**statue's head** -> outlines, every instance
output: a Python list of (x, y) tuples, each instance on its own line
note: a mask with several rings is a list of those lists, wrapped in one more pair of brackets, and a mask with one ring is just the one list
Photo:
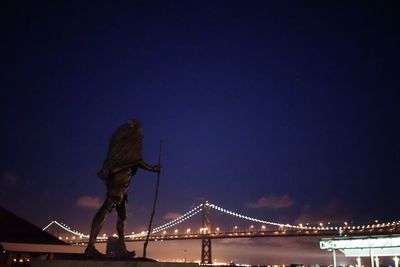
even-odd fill
[(107, 156), (102, 168), (98, 175), (100, 178), (105, 179), (109, 176), (109, 174), (121, 168), (124, 168), (128, 166), (136, 166), (142, 158), (142, 148), (143, 136), (140, 121), (133, 119), (135, 120), (130, 120), (119, 127), (113, 134), (110, 140)]
[(135, 119), (132, 119), (128, 121), (128, 124), (132, 127), (140, 127), (140, 121)]
[(143, 135), (143, 130), (142, 130), (140, 121), (135, 119), (132, 119), (128, 121), (128, 125), (133, 128), (134, 128), (133, 130), (136, 134)]

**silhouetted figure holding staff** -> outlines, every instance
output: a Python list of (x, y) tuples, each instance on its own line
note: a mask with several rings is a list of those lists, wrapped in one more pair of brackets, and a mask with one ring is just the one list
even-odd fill
[(110, 141), (107, 157), (103, 164), (102, 168), (97, 174), (101, 179), (105, 180), (107, 191), (107, 195), (103, 204), (93, 219), (88, 245), (85, 251), (85, 255), (89, 257), (104, 257), (105, 255), (99, 252), (95, 247), (95, 243), (98, 235), (105, 221), (106, 217), (115, 206), (118, 218), (117, 225), (117, 231), (120, 244), (116, 256), (122, 258), (132, 258), (136, 255), (134, 251), (130, 252), (126, 249), (124, 234), (126, 215), (126, 209), (128, 197), (127, 193), (131, 178), (136, 173), (138, 168), (154, 172), (160, 172), (160, 165), (151, 166), (142, 160), (142, 152), (143, 136), (140, 122), (136, 120), (132, 120), (127, 123), (119, 127), (113, 134)]

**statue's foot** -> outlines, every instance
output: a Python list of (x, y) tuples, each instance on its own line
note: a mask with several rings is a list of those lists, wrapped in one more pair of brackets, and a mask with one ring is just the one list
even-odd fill
[(87, 258), (96, 259), (105, 259), (106, 257), (106, 255), (105, 255), (100, 252), (93, 246), (87, 246), (87, 248), (85, 250), (85, 255)]
[(134, 259), (136, 255), (135, 251), (131, 251), (123, 250), (118, 253), (117, 257), (121, 259)]

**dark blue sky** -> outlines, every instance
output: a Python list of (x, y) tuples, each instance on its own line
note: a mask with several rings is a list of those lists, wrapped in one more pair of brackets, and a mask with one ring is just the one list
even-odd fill
[[(82, 197), (103, 199), (105, 188), (96, 175), (105, 156), (108, 140), (115, 128), (129, 119), (136, 118), (142, 121), (145, 136), (144, 151), (145, 160), (152, 164), (157, 162), (159, 139), (165, 140), (164, 165), (156, 225), (164, 221), (163, 216), (170, 212), (182, 213), (205, 199), (227, 208), (268, 220), (297, 223), (302, 219), (312, 222), (353, 220), (356, 224), (376, 220), (398, 220), (397, 200), (400, 170), (399, 83), (398, 76), (400, 55), (398, 6), (394, 2), (258, 1), (247, 2), (217, 1), (138, 1), (128, 4), (83, 4), (63, 3), (37, 4), (11, 1), (1, 4), (1, 158), (0, 165), (1, 205), (41, 226), (55, 218), (88, 233), (94, 210), (77, 207), (77, 201)], [(148, 220), (156, 176), (142, 171), (135, 176), (130, 189), (130, 230), (135, 231)], [(291, 203), (282, 208), (249, 208), (248, 204), (264, 198), (268, 201), (283, 201), (287, 195)]]

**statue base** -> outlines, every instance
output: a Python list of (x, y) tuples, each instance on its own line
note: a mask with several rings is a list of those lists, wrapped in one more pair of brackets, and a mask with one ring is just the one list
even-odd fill
[(39, 260), (31, 262), (31, 267), (198, 267), (199, 265), (195, 263), (184, 263), (162, 262), (147, 261), (133, 260), (115, 260), (108, 259), (104, 260)]

